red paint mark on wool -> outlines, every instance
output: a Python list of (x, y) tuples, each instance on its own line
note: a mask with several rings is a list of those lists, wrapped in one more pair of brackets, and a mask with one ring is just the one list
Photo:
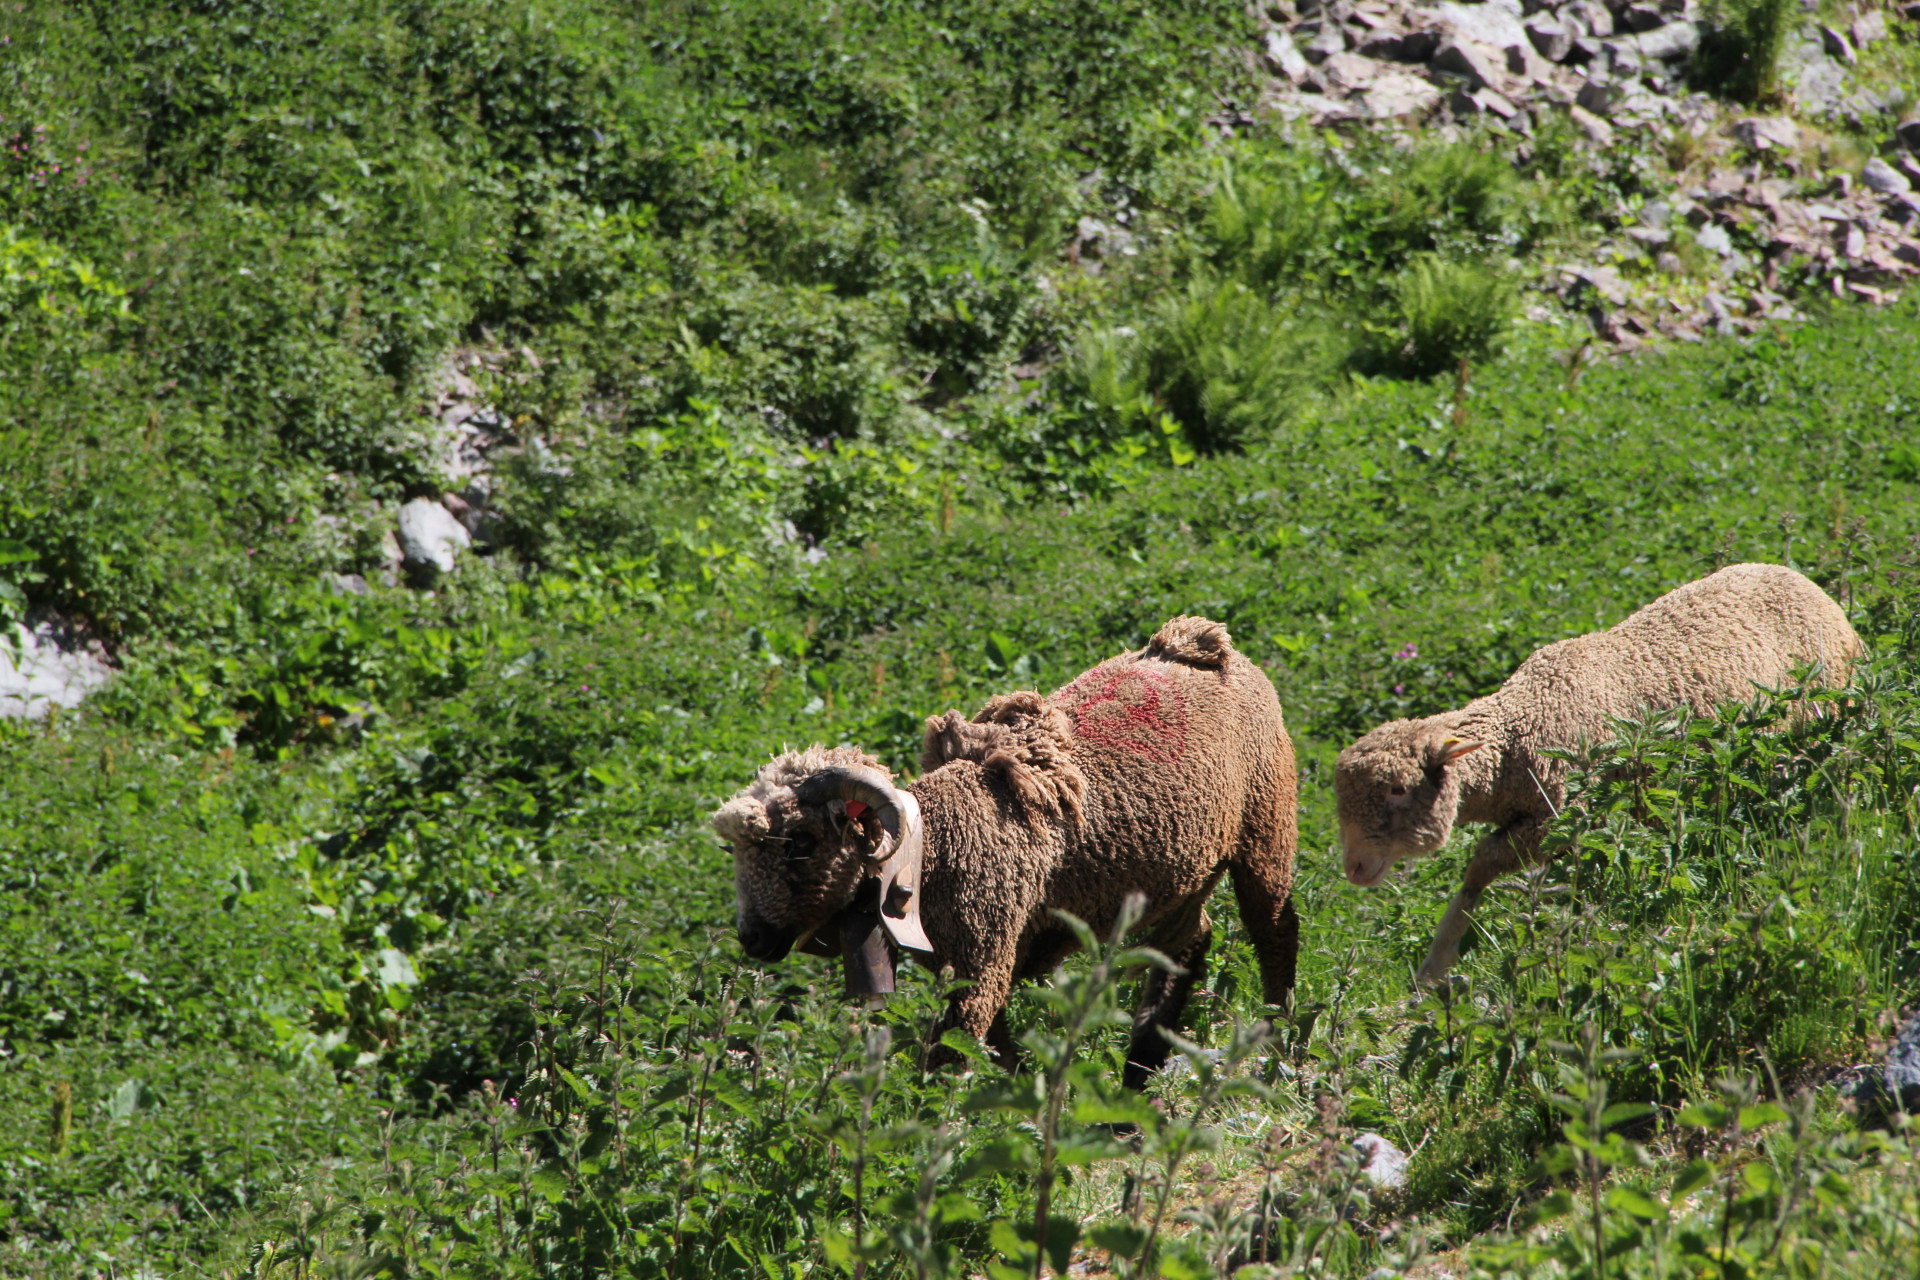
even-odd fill
[(1184, 698), (1173, 682), (1163, 675), (1137, 667), (1103, 675), (1097, 671), (1084, 676), (1067, 690), (1069, 698), (1083, 692), (1086, 696), (1070, 706), (1077, 736), (1087, 743), (1119, 750), (1156, 762), (1177, 763), (1183, 756), (1186, 743), (1186, 711)]

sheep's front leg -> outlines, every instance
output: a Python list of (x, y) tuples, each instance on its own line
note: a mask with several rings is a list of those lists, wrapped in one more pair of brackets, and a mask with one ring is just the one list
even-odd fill
[[(1012, 983), (1012, 965), (1010, 956), (1004, 965), (997, 965), (973, 981), (972, 985), (954, 996), (941, 1026), (941, 1031), (951, 1028), (962, 1030), (992, 1051), (1000, 1064), (1011, 1071), (1016, 1054), (1006, 1019), (1005, 1010)], [(958, 1065), (964, 1060), (961, 1054), (936, 1042), (928, 1062), (933, 1067)]]
[(1478, 905), (1488, 884), (1534, 861), (1546, 829), (1547, 819), (1527, 815), (1493, 832), (1480, 841), (1466, 871), (1463, 887), (1449, 903), (1429, 952), (1415, 979), (1420, 986), (1437, 986), (1458, 960), (1460, 947), (1471, 925), (1471, 913)]

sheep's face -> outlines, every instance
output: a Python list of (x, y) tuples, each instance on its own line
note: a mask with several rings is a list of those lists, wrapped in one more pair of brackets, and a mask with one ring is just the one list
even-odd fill
[(1345, 872), (1350, 882), (1364, 887), (1378, 884), (1398, 860), (1430, 854), (1447, 842), (1459, 807), (1460, 781), (1456, 762), (1480, 744), (1463, 742), (1424, 722), (1397, 721), (1379, 727), (1342, 752), (1336, 763), (1335, 790)]
[(873, 810), (835, 800), (802, 805), (794, 789), (811, 773), (827, 764), (878, 764), (853, 748), (815, 749), (789, 753), (763, 767), (755, 781), (715, 812), (711, 824), (734, 856), (738, 937), (749, 958), (770, 963), (783, 959), (799, 939), (819, 928), (851, 901), (863, 876), (873, 873), (872, 857), (884, 834)]

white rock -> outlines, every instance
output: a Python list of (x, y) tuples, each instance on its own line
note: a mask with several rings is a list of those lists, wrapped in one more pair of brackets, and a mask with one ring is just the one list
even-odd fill
[(1375, 79), (1367, 88), (1364, 95), (1369, 112), (1376, 120), (1412, 115), (1423, 115), (1439, 102), (1440, 91), (1427, 80), (1401, 72), (1386, 72)]
[(1527, 36), (1521, 20), (1520, 6), (1491, 3), (1462, 4), (1444, 0), (1425, 11), (1440, 25), (1450, 30), (1457, 38), (1498, 49), (1504, 49), (1512, 45), (1527, 43)]
[(1733, 246), (1725, 228), (1715, 224), (1709, 223), (1697, 229), (1694, 234), (1695, 244), (1723, 258), (1733, 253)]
[(1363, 1132), (1353, 1139), (1353, 1147), (1367, 1159), (1361, 1173), (1378, 1188), (1393, 1189), (1404, 1186), (1407, 1178), (1408, 1157), (1381, 1135)]
[(1752, 150), (1766, 150), (1774, 148), (1792, 150), (1798, 147), (1800, 139), (1798, 127), (1793, 120), (1783, 117), (1751, 117), (1737, 122), (1732, 129), (1733, 137)]
[(1266, 58), (1273, 70), (1295, 84), (1302, 82), (1310, 72), (1309, 64), (1286, 32), (1276, 28), (1268, 31), (1266, 38)]
[(455, 568), (458, 553), (472, 545), (469, 533), (443, 505), (430, 499), (420, 498), (406, 503), (400, 510), (398, 520), (398, 542), (407, 564), (416, 571), (450, 573)]
[(1613, 136), (1611, 126), (1603, 119), (1576, 104), (1569, 107), (1569, 118), (1588, 140), (1603, 147), (1611, 144)]
[(1562, 22), (1577, 20), (1584, 30), (1584, 34), (1597, 38), (1604, 38), (1614, 34), (1615, 24), (1611, 10), (1600, 0), (1575, 0), (1559, 12)]
[(1884, 15), (1876, 10), (1862, 14), (1851, 23), (1850, 30), (1854, 47), (1860, 49), (1886, 38), (1888, 31)]
[(1863, 184), (1876, 193), (1883, 195), (1896, 195), (1912, 190), (1912, 185), (1907, 176), (1876, 156), (1867, 162), (1860, 176)]
[(1690, 22), (1675, 22), (1648, 31), (1616, 37), (1603, 43), (1603, 47), (1611, 52), (1616, 62), (1670, 61), (1692, 54), (1698, 47), (1700, 39), (1699, 28)]
[(55, 708), (77, 707), (89, 694), (109, 681), (115, 671), (97, 642), (88, 642), (56, 619), (42, 619), (30, 626), (16, 623), (0, 634), (0, 718), (21, 719), (39, 718)]
[(1496, 87), (1505, 81), (1504, 57), (1488, 47), (1466, 39), (1454, 38), (1444, 41), (1429, 63), (1434, 69), (1461, 75), (1469, 81), (1469, 88)]
[(1540, 56), (1554, 63), (1563, 62), (1570, 52), (1576, 32), (1569, 29), (1571, 25), (1554, 18), (1534, 18), (1526, 24), (1525, 30), (1529, 39)]

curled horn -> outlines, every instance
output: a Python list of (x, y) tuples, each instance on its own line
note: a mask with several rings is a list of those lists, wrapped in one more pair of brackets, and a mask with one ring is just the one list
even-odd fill
[(920, 921), (920, 897), (923, 842), (921, 817), (915, 797), (894, 787), (890, 779), (876, 768), (855, 765), (824, 768), (803, 781), (795, 791), (803, 804), (834, 798), (863, 803), (874, 809), (887, 838), (876, 853), (881, 922), (899, 945), (929, 954), (933, 949)]

